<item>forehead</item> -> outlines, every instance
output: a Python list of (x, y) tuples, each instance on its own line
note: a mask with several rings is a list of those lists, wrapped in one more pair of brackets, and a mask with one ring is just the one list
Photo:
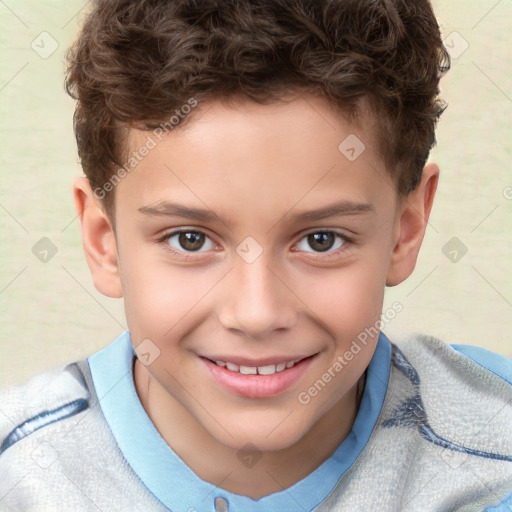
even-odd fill
[(265, 105), (248, 100), (238, 100), (227, 104), (219, 100), (211, 101), (197, 107), (188, 121), (181, 126), (177, 125), (166, 133), (131, 130), (128, 137), (129, 155), (137, 155), (144, 146), (151, 147), (122, 181), (116, 192), (120, 202), (138, 208), (177, 198), (199, 207), (211, 207), (229, 217), (231, 209), (252, 209), (262, 215), (266, 209), (275, 213), (279, 208), (288, 210), (296, 204), (304, 207), (342, 200), (363, 203), (378, 201), (384, 185), (394, 193), (394, 187), (375, 145), (372, 115), (365, 109), (361, 109), (356, 125), (323, 99), (308, 94)]

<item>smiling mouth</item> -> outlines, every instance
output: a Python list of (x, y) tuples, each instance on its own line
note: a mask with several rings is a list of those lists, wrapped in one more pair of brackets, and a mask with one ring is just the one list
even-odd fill
[(307, 356), (295, 355), (294, 359), (277, 358), (257, 361), (243, 358), (235, 359), (236, 363), (229, 360), (231, 356), (223, 356), (219, 355), (210, 357), (200, 356), (216, 383), (231, 393), (245, 398), (256, 399), (271, 398), (284, 392), (288, 389), (296, 385), (318, 355), (317, 353)]
[(281, 363), (261, 366), (249, 366), (239, 365), (228, 361), (212, 360), (208, 359), (210, 361), (218, 366), (226, 369), (234, 373), (237, 373), (245, 375), (273, 375), (275, 374), (291, 368), (296, 364), (313, 356)]

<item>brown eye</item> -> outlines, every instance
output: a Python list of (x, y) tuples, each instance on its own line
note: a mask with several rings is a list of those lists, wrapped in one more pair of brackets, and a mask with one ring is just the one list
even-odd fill
[(200, 249), (204, 244), (205, 238), (204, 234), (196, 232), (190, 231), (182, 232), (178, 235), (178, 241), (181, 247), (186, 250), (190, 251), (194, 251)]
[(301, 240), (297, 246), (298, 250), (313, 254), (317, 254), (326, 253), (326, 256), (334, 255), (339, 252), (343, 251), (350, 243), (350, 239), (341, 233), (325, 230), (327, 231), (316, 231), (305, 235)]
[[(215, 245), (206, 234), (198, 230), (186, 229), (182, 229), (173, 231), (165, 235), (160, 241), (168, 245), (170, 249), (174, 252), (186, 254), (187, 253), (202, 253), (215, 248)], [(206, 247), (206, 250), (200, 250)]]
[(307, 239), (309, 246), (317, 251), (324, 252), (330, 249), (334, 245), (335, 239), (335, 235), (332, 233), (325, 232), (327, 233), (316, 233), (308, 235)]

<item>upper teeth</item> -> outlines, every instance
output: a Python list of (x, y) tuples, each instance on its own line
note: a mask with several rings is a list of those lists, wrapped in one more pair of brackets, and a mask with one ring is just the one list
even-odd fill
[(277, 372), (280, 372), (286, 369), (291, 368), (294, 364), (298, 362), (298, 361), (290, 361), (286, 363), (280, 363), (276, 365), (273, 364), (269, 365), (253, 367), (234, 364), (235, 363), (220, 361), (215, 361), (218, 366), (225, 367), (231, 371), (249, 375), (254, 375), (258, 374), (263, 375), (271, 375)]

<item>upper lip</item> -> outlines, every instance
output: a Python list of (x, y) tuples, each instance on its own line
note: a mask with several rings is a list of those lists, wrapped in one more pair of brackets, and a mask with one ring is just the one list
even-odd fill
[(276, 365), (293, 361), (295, 362), (314, 355), (316, 354), (297, 354), (299, 355), (283, 356), (272, 356), (256, 359), (231, 355), (206, 355), (200, 356), (213, 361), (217, 361), (230, 362), (239, 366), (256, 367), (272, 365)]

